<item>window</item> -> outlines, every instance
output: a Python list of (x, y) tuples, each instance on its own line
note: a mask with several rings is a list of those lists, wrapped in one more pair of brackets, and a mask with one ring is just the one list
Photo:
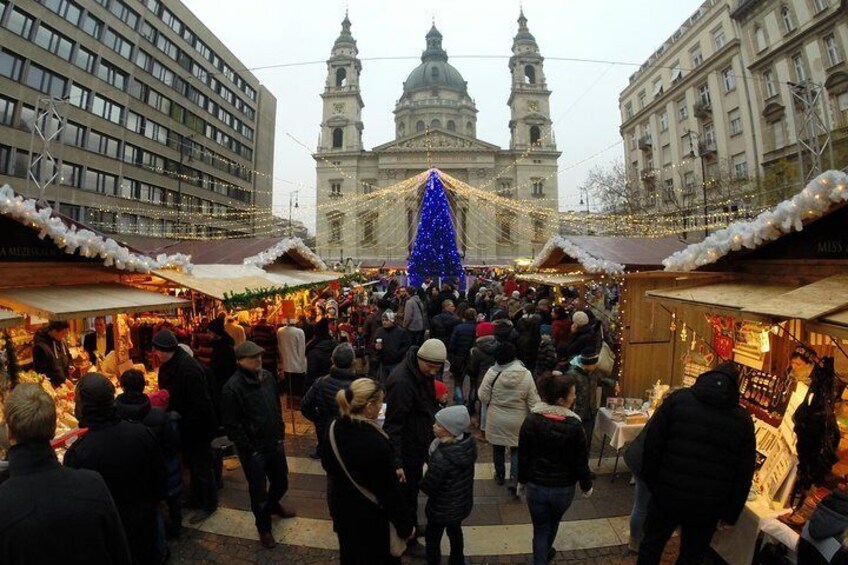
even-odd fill
[(441, 128), (441, 121), (438, 119), (433, 119), (430, 124), (430, 128), (433, 129)]
[(635, 130), (630, 132), (629, 136), (630, 142), (630, 150), (634, 150), (637, 149), (638, 137), (636, 132)]
[(642, 91), (638, 93), (639, 106), (641, 110), (642, 109), (646, 106), (646, 96), (645, 91)]
[(815, 15), (824, 11), (827, 7), (827, 0), (813, 0), (812, 2)]
[[(456, 125), (454, 121), (452, 120), (448, 120), (447, 125), (447, 130), (453, 132), (457, 131), (456, 130)], [(248, 139), (252, 139), (252, 133), (251, 136), (247, 136), (250, 138)]]
[(537, 126), (531, 126), (529, 131), (530, 139), (530, 145), (541, 145), (541, 129)]
[(664, 179), (663, 201), (666, 203), (670, 203), (674, 201), (674, 183), (673, 179)]
[(69, 163), (63, 162), (60, 175), (60, 182), (62, 185), (80, 188), (82, 187), (83, 170), (82, 166)]
[(175, 32), (179, 35), (182, 35), (183, 25), (181, 21), (168, 10), (163, 8), (161, 16), (163, 22), (171, 28)]
[(10, 125), (12, 122), (15, 109), (15, 101), (2, 97), (0, 97), (0, 124), (6, 125)]
[(676, 84), (680, 82), (683, 78), (683, 71), (680, 65), (679, 61), (675, 61), (672, 65), (671, 80), (671, 84)]
[(122, 159), (125, 163), (133, 165), (140, 165), (141, 163), (143, 153), (141, 149), (135, 146), (125, 142), (124, 146)]
[(722, 78), (724, 86), (725, 92), (728, 93), (736, 89), (736, 80), (733, 71), (732, 67), (727, 67), (722, 72)]
[(72, 105), (84, 110), (88, 110), (90, 101), (91, 91), (77, 84), (72, 84), (69, 95), (68, 102)]
[(91, 130), (88, 136), (88, 140), (85, 147), (91, 151), (99, 153), (109, 157), (117, 159), (119, 156), (119, 150), (120, 142), (116, 139), (104, 134)]
[(747, 178), (748, 174), (747, 163), (745, 153), (741, 153), (733, 156), (734, 175), (736, 179), (743, 179)]
[(0, 174), (13, 174), (11, 170), (12, 158), (11, 160), (12, 152), (12, 148), (4, 145), (0, 145)]
[(703, 62), (703, 57), (700, 46), (696, 46), (694, 49), (690, 50), (690, 54), (691, 66), (694, 68), (700, 66)]
[(123, 110), (122, 106), (98, 94), (95, 94), (93, 99), (92, 112), (93, 113), (116, 124), (121, 124), (121, 119)]
[(89, 35), (99, 40), (103, 29), (103, 22), (90, 14), (87, 13), (82, 23), (82, 29)]
[(334, 128), (332, 134), (332, 148), (343, 148), (343, 141), (344, 133), (342, 128)]
[(10, 12), (6, 26), (11, 31), (26, 39), (30, 38), (34, 22), (34, 18), (16, 8)]
[(49, 51), (55, 55), (66, 61), (70, 61), (73, 44), (70, 40), (50, 28), (42, 23), (36, 32), (35, 43), (41, 47)]
[(7, 77), (14, 81), (20, 81), (24, 62), (25, 61), (21, 58), (0, 49), (0, 75)]
[(143, 21), (139, 30), (139, 34), (147, 40), (152, 43), (155, 41), (156, 35), (156, 29), (147, 21)]
[(726, 42), (725, 35), (723, 30), (720, 26), (719, 28), (713, 31), (713, 40), (716, 52), (725, 46)]
[(806, 71), (803, 57), (800, 53), (792, 56), (792, 59), (795, 76), (797, 82), (803, 82), (806, 78)]
[(664, 167), (670, 166), (672, 161), (670, 144), (666, 144), (662, 146), (661, 151), (662, 162)]
[(652, 94), (654, 98), (661, 96), (663, 92), (663, 84), (661, 78), (657, 78), (653, 83), (653, 87)]
[(69, 22), (74, 26), (78, 26), (80, 17), (82, 10), (78, 5), (70, 0), (42, 0), (43, 5)]
[(768, 41), (766, 36), (766, 32), (764, 27), (760, 25), (757, 25), (754, 30), (754, 39), (757, 53), (759, 53), (765, 50), (768, 46)]
[(711, 100), (709, 88), (708, 84), (704, 83), (698, 87), (698, 94), (699, 100), (703, 105), (708, 106), (711, 104)]
[(685, 99), (678, 100), (678, 120), (684, 120), (688, 118), (688, 107), (687, 103)]
[(663, 131), (667, 131), (669, 126), (669, 118), (668, 113), (669, 112), (665, 111), (660, 115), (660, 130)]
[(117, 186), (117, 177), (104, 172), (88, 169), (85, 175), (85, 189), (90, 191), (97, 192), (102, 194), (115, 195)]
[(165, 35), (160, 34), (157, 38), (155, 43), (158, 49), (170, 58), (176, 60), (177, 58), (178, 50), (175, 44), (170, 41)]
[(544, 183), (542, 179), (537, 178), (535, 179), (531, 179), (532, 185), (532, 196), (539, 197), (544, 196)]
[(693, 195), (695, 188), (695, 176), (693, 172), (689, 171), (684, 174), (684, 195)]
[(828, 59), (829, 66), (833, 66), (842, 62), (842, 56), (838, 47), (836, 39), (833, 33), (825, 36), (823, 40)]
[(793, 16), (788, 6), (783, 6), (780, 11), (784, 29), (786, 33), (792, 33), (795, 29), (795, 25)]
[(533, 241), (538, 242), (543, 242), (547, 240), (545, 236), (545, 223), (543, 218), (533, 218)]
[(345, 68), (340, 68), (336, 70), (335, 81), (335, 86), (341, 88), (347, 86), (347, 72)]
[(742, 133), (742, 122), (740, 112), (738, 108), (732, 110), (728, 113), (729, 125), (731, 135), (737, 135)]
[(29, 71), (26, 80), (26, 84), (31, 87), (55, 98), (64, 98), (68, 81), (64, 78), (51, 72), (40, 66), (30, 63)]
[(767, 70), (763, 72), (763, 80), (765, 87), (766, 99), (768, 99), (778, 94), (778, 92), (774, 74), (772, 70)]
[(342, 222), (341, 218), (337, 217), (332, 217), (329, 222), (330, 226), (330, 242), (335, 243), (340, 243), (342, 238)]
[(135, 29), (138, 21), (138, 14), (127, 6), (120, 0), (113, 0), (110, 9), (111, 12), (128, 26), (133, 29)]
[(146, 101), (148, 105), (165, 114), (170, 114), (171, 108), (172, 107), (171, 102), (167, 97), (152, 89), (148, 89), (148, 96)]
[(157, 61), (153, 60), (149, 72), (156, 78), (168, 86), (173, 86), (174, 82), (174, 73), (162, 65)]
[(79, 45), (73, 60), (73, 64), (79, 68), (90, 74), (94, 72), (96, 59), (94, 53)]
[(536, 76), (535, 67), (531, 65), (526, 65), (524, 69), (524, 78), (525, 84), (536, 84)]
[(145, 123), (144, 136), (150, 139), (158, 142), (167, 146), (169, 133), (168, 129), (153, 121), (145, 118)]
[(631, 102), (627, 102), (624, 107), (625, 119), (629, 119), (633, 117), (633, 107)]
[(498, 236), (498, 243), (512, 243), (512, 216), (507, 212), (497, 212)]
[(120, 90), (124, 90), (127, 84), (128, 75), (109, 62), (103, 59), (101, 59), (97, 74), (100, 79)]
[(104, 34), (103, 39), (103, 43), (108, 47), (126, 59), (130, 60), (133, 44), (117, 33), (109, 27)]
[(373, 216), (369, 215), (365, 217), (363, 224), (363, 238), (362, 243), (365, 245), (372, 245), (376, 244), (376, 225), (375, 227), (376, 220)]
[(652, 135), (649, 123), (645, 123), (642, 128), (644, 133), (643, 135), (648, 143), (652, 143)]
[(716, 144), (716, 137), (714, 124), (709, 123), (704, 125), (703, 135), (703, 139), (705, 147), (709, 149), (715, 148)]
[(330, 186), (331, 189), (330, 194), (332, 196), (341, 196), (342, 192), (342, 181), (337, 180), (335, 181), (331, 181)]

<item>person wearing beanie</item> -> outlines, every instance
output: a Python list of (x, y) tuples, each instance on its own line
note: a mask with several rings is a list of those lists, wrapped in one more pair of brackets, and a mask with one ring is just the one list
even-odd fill
[(251, 509), (262, 546), (271, 550), (277, 545), (271, 530), (272, 515), (288, 518), (295, 517), (295, 512), (281, 506), (280, 501), (287, 491), (289, 483), (284, 443), (284, 425), (280, 403), (280, 389), (277, 378), (262, 367), (263, 349), (251, 341), (247, 341), (234, 348), (239, 368), (226, 383), (222, 392), (222, 410), (224, 430), (235, 445), (249, 488)]
[(381, 327), (375, 332), (374, 347), (376, 361), (380, 368), (378, 372), (381, 382), (385, 383), (389, 375), (399, 363), (403, 361), (408, 350), (413, 344), (412, 335), (405, 329), (396, 324), (396, 315), (392, 310), (386, 309), (381, 318)]
[(739, 369), (732, 360), (700, 375), (691, 387), (678, 390), (668, 395), (652, 417), (645, 436), (642, 470), (642, 477), (652, 495), (639, 552), (638, 564), (658, 564), (666, 544), (675, 530), (680, 526), (681, 537), (679, 561), (689, 563), (702, 563), (709, 549), (711, 539), (718, 526), (735, 524), (745, 505), (752, 482), (756, 460), (756, 442), (754, 424), (746, 409), (739, 405)]
[(443, 382), (438, 380), (434, 380), (436, 398), (441, 408), (447, 406), (449, 391), (448, 386)]
[(567, 368), (566, 373), (575, 379), (576, 398), (573, 407), (574, 412), (580, 416), (585, 433), (588, 447), (591, 448), (594, 429), (595, 416), (598, 408), (596, 400), (597, 396), (597, 390), (600, 380), (600, 374), (596, 371), (599, 355), (598, 351), (593, 347), (588, 347), (579, 354)]
[(482, 431), (485, 427), (483, 406), (481, 402), (479, 417), (477, 409), (479, 385), (489, 368), (494, 365), (497, 352), (500, 343), (494, 335), (494, 325), (490, 322), (481, 322), (476, 329), (476, 340), (470, 352), (465, 371), (469, 381), (469, 393), (466, 405), (470, 416), (479, 423)]
[(446, 348), (442, 342), (436, 339), (428, 339), (419, 347), (411, 347), (404, 360), (389, 375), (386, 382), (386, 400), (387, 408), (384, 429), (393, 447), (397, 474), (401, 482), (406, 506), (413, 524), (417, 524), (417, 499), (424, 466), (428, 458), (428, 451), (433, 439), (433, 424), (438, 405), (435, 393), (434, 379), (441, 372), (447, 356)]
[(331, 360), (332, 352), (339, 343), (338, 341), (334, 339), (330, 332), (329, 319), (325, 318), (315, 325), (315, 333), (313, 338), (310, 342), (306, 344), (306, 356), (307, 360), (306, 379), (304, 385), (306, 391), (319, 378), (329, 373), (330, 368), (332, 364)]
[(207, 325), (207, 332), (210, 338), (211, 352), (209, 367), (211, 374), (211, 380), (209, 384), (210, 394), (217, 420), (220, 421), (220, 396), (224, 385), (236, 370), (237, 366), (234, 350), (236, 344), (232, 337), (225, 331), (224, 326), (225, 313), (221, 313)]
[(507, 314), (508, 318), (513, 319), (522, 311), (523, 306), (520, 295), (519, 291), (513, 291), (507, 302)]
[(534, 378), (538, 379), (543, 374), (549, 371), (553, 371), (557, 365), (558, 359), (552, 335), (553, 330), (551, 325), (542, 325), (540, 328), (541, 339), (538, 347), (538, 351), (534, 373)]
[(158, 501), (165, 499), (166, 471), (164, 458), (155, 438), (145, 427), (119, 418), (115, 405), (115, 388), (107, 378), (98, 373), (86, 373), (77, 384), (75, 409), (81, 426), (88, 428), (88, 432), (70, 446), (64, 458), (65, 466), (76, 469), (87, 469), (98, 472), (103, 478), (118, 509), (134, 563), (159, 563), (165, 556), (157, 543), (157, 521)]
[(474, 345), (477, 325), (477, 311), (473, 308), (467, 308), (463, 314), (463, 322), (455, 328), (448, 344), (448, 356), (454, 381), (454, 404), (464, 404), (463, 386), (465, 382), (466, 366), (471, 350)]
[(339, 415), (339, 409), (336, 397), (338, 391), (347, 387), (357, 378), (353, 368), (355, 353), (353, 347), (348, 343), (341, 343), (334, 349), (331, 357), (332, 365), (328, 374), (316, 380), (301, 400), (301, 413), (309, 420), (315, 423), (317, 442), (316, 451), (309, 456), (314, 459), (320, 459), (322, 451), (325, 447), (324, 440), (329, 423)]
[(201, 364), (179, 346), (177, 339), (170, 330), (160, 330), (153, 338), (153, 352), (160, 365), (158, 371), (158, 387), (169, 392), (169, 412), (176, 413), (180, 421), (180, 447), (184, 464), (188, 467), (190, 481), (188, 506), (199, 509), (189, 520), (193, 523), (198, 523), (216, 511), (218, 505), (217, 484), (214, 474), (212, 453), (210, 443), (217, 426), (214, 407), (209, 391), (206, 374)]
[(571, 332), (565, 344), (558, 347), (557, 352), (559, 358), (566, 362), (570, 362), (573, 358), (581, 353), (584, 349), (592, 347), (600, 351), (600, 323), (591, 321), (589, 316), (586, 312), (578, 310), (572, 316)]
[(450, 541), (450, 565), (460, 565), (465, 563), (462, 523), (470, 514), (473, 506), (474, 471), (477, 454), (475, 439), (468, 432), (470, 420), (467, 410), (462, 406), (455, 405), (442, 409), (435, 414), (433, 432), (435, 437), (429, 449), (430, 455), (427, 473), (422, 480), (421, 489), (428, 497), (425, 509), (427, 520), (425, 534), (427, 563), (441, 563), (441, 540), (446, 530)]
[(565, 344), (570, 336), (571, 332), (572, 322), (571, 318), (562, 306), (554, 306), (551, 311), (552, 321), (552, 330), (553, 342), (557, 348)]

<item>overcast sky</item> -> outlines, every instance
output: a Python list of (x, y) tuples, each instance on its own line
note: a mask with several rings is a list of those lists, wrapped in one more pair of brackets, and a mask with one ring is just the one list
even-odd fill
[[(300, 187), (300, 210), (294, 214), (313, 230), (315, 210), (315, 161), (296, 140), (315, 150), (322, 113), (321, 97), (326, 74), (326, 62), (347, 7), (363, 67), (361, 79), (365, 146), (370, 148), (394, 139), (393, 109), (408, 73), (417, 66), (433, 17), (444, 38), (442, 43), (455, 67), (462, 73), (479, 110), (477, 128), (479, 138), (506, 148), (509, 142), (507, 101), (511, 85), (508, 64), (520, 3), (512, 0), (432, 0), (425, 2), (402, 0), (318, 0), (297, 3), (286, 0), (182, 0), (249, 68), (277, 66), (253, 72), (277, 98), (274, 180), (275, 213), (287, 216), (289, 192)], [(542, 53), (551, 100), (553, 127), (561, 155), (559, 184), (561, 210), (577, 208), (580, 198), (578, 188), (591, 166), (606, 163), (623, 155), (620, 143), (580, 166), (572, 166), (620, 141), (618, 97), (631, 75), (696, 9), (702, 0), (523, 0), (524, 12)], [(409, 58), (389, 61), (367, 60), (386, 56)], [(596, 62), (563, 61), (556, 58), (592, 60)]]

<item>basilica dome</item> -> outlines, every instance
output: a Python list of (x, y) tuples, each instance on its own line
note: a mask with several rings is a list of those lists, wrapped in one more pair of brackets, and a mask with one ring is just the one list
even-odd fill
[(464, 93), (468, 90), (466, 82), (458, 70), (447, 62), (448, 58), (446, 51), (442, 47), (442, 35), (434, 25), (426, 36), (427, 42), (427, 49), (422, 53), (421, 64), (410, 73), (403, 86), (404, 93), (408, 93), (423, 89), (444, 88)]

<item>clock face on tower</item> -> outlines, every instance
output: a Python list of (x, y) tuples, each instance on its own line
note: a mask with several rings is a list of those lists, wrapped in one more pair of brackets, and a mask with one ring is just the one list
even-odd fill
[(527, 102), (527, 104), (528, 110), (533, 112), (538, 111), (538, 102), (533, 100)]
[(340, 114), (344, 113), (345, 109), (345, 104), (343, 103), (334, 103), (333, 109), (335, 114)]

